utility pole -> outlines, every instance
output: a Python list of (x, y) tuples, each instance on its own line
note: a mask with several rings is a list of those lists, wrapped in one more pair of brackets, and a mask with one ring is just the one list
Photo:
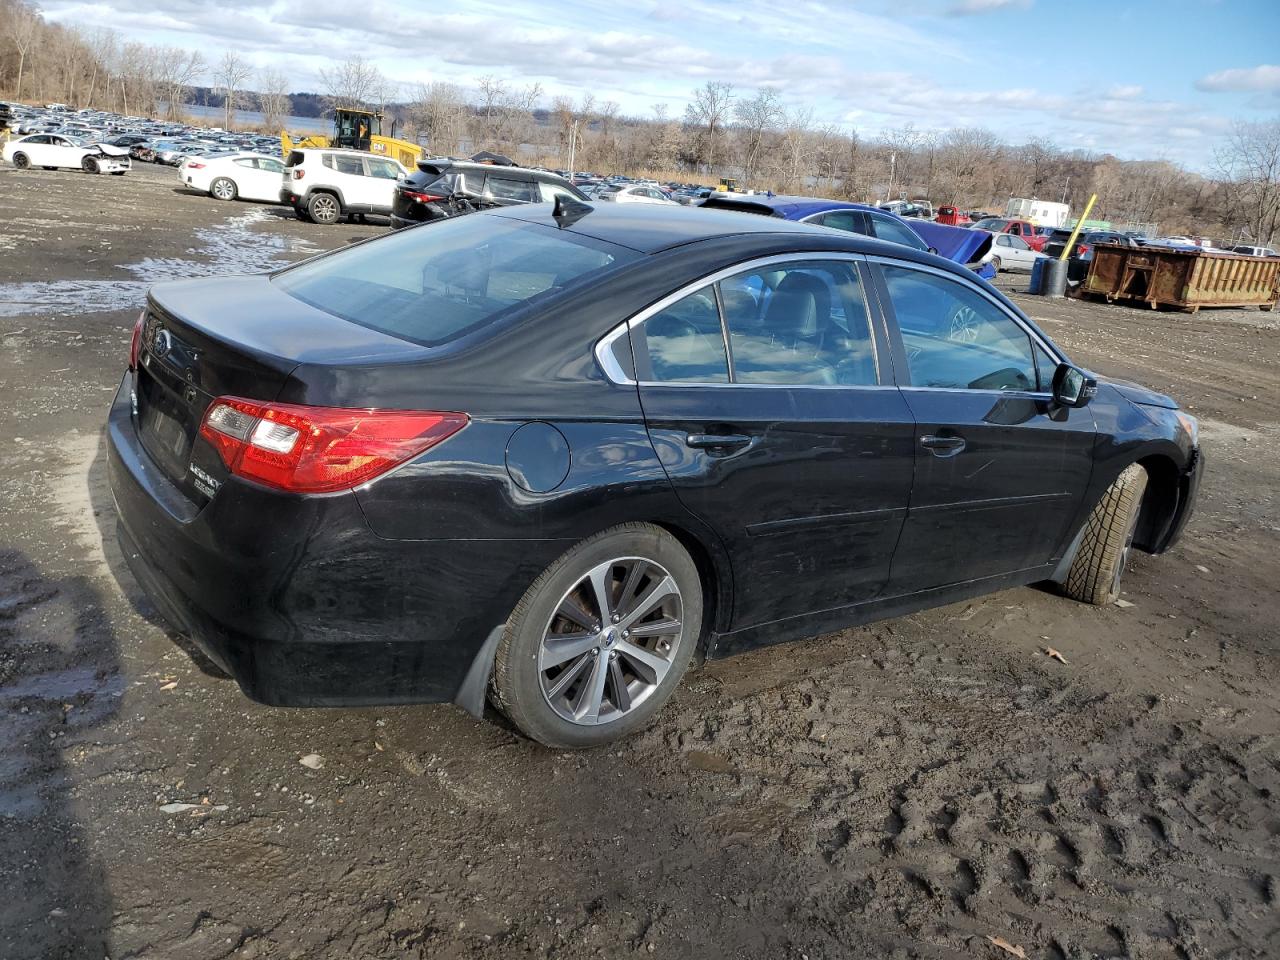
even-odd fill
[(569, 180), (571, 184), (574, 178), (575, 154), (578, 121), (574, 120), (571, 124), (570, 137), (569, 164)]
[(892, 197), (893, 183), (895, 174), (896, 160), (896, 151), (891, 151), (890, 162), (890, 171), (888, 187), (886, 193), (885, 202), (887, 203)]

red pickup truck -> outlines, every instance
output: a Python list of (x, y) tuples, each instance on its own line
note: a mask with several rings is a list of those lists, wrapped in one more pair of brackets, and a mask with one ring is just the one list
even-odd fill
[(1034, 251), (1041, 252), (1048, 237), (1036, 233), (1036, 227), (1028, 221), (1005, 218), (989, 218), (973, 223), (972, 228), (985, 230), (995, 233), (1007, 233), (1021, 237)]

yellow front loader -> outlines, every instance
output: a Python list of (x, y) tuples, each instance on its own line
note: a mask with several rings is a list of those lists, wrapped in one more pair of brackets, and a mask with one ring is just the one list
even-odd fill
[(316, 148), (337, 147), (358, 150), (388, 157), (397, 161), (411, 171), (424, 153), (418, 144), (391, 136), (382, 136), (382, 114), (364, 110), (339, 108), (334, 111), (334, 132), (332, 136), (312, 135), (294, 141), (285, 130), (281, 132), (282, 152), (286, 158), (291, 150), (301, 148)]

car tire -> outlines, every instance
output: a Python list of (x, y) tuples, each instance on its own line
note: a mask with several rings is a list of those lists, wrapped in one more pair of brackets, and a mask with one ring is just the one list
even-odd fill
[(28, 169), (31, 164), (28, 156), (22, 152), (17, 152), (13, 155), (12, 162), (15, 168), (20, 169)]
[(1001, 271), (1002, 267), (1002, 260), (998, 257), (994, 257), (991, 262), (997, 274)]
[(342, 215), (341, 204), (337, 197), (328, 193), (314, 193), (307, 202), (306, 208), (310, 220), (321, 225), (331, 225), (337, 223)]
[(231, 201), (235, 200), (238, 194), (238, 189), (236, 184), (228, 178), (222, 177), (218, 177), (211, 182), (209, 192), (212, 197), (221, 201)]
[[(665, 530), (647, 523), (628, 523), (613, 527), (575, 545), (546, 569), (528, 589), (509, 618), (496, 652), (490, 687), (491, 702), (527, 737), (554, 748), (586, 748), (617, 740), (647, 726), (673, 692), (696, 652), (702, 628), (703, 606), (701, 579), (696, 564), (678, 540)], [(597, 584), (604, 587), (603, 611)]]
[(1121, 580), (1126, 567), (1148, 482), (1148, 473), (1140, 464), (1131, 464), (1111, 485), (1090, 515), (1083, 537), (1068, 573), (1063, 589), (1068, 597), (1093, 605), (1110, 605), (1118, 599)]
[(96, 174), (100, 172), (100, 167), (97, 160), (93, 157), (87, 156), (82, 159), (81, 167), (83, 171), (90, 174)]

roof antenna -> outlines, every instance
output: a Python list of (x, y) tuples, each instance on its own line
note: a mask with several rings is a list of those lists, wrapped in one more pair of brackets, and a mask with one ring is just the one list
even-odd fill
[(588, 214), (594, 211), (594, 207), (566, 194), (561, 193), (556, 195), (553, 214), (559, 228), (570, 227)]

